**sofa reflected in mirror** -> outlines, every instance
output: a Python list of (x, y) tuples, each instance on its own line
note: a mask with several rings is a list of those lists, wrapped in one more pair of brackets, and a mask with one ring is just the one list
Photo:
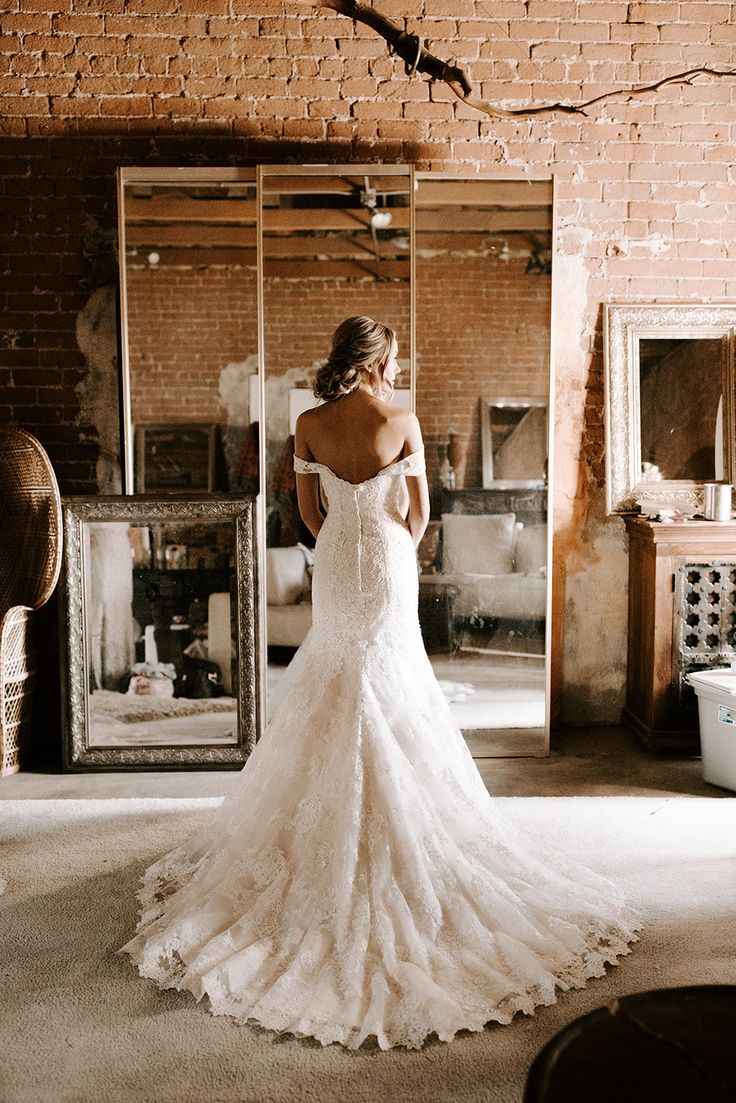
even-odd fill
[(256, 738), (256, 680), (255, 585), (252, 500), (195, 496), (185, 500), (137, 498), (64, 499), (65, 553), (63, 583), (67, 688), (65, 763), (69, 769), (132, 766), (242, 765)]

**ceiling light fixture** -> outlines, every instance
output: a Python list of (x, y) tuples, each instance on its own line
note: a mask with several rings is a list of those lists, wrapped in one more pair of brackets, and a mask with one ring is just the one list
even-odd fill
[(371, 216), (371, 223), (374, 228), (379, 229), (386, 229), (392, 224), (392, 215), (390, 211), (386, 209), (382, 209), (380, 210), (374, 210)]

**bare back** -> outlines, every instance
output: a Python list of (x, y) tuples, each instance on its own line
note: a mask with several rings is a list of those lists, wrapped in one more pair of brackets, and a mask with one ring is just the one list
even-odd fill
[(353, 483), (358, 483), (371, 478), (384, 467), (421, 447), (421, 435), (416, 417), (409, 411), (387, 405), (358, 389), (346, 396), (303, 413), (297, 422), (296, 451), (303, 458), (325, 464), (340, 478)]
[[(302, 459), (323, 464), (341, 480), (358, 485), (372, 478), (395, 461), (420, 451), (423, 446), (421, 431), (417, 417), (408, 410), (392, 407), (359, 389), (343, 397), (302, 413), (296, 422), (295, 453)], [(400, 506), (415, 543), (419, 542), (429, 520), (429, 497), (426, 474), (406, 477)], [(299, 508), (302, 519), (316, 538), (320, 530), (329, 504), (320, 490), (319, 478), (312, 474), (296, 474)]]

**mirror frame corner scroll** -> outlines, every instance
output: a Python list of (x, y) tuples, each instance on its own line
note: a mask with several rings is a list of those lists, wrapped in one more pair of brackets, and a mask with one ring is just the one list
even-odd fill
[[(181, 768), (241, 769), (254, 747), (258, 731), (259, 701), (259, 636), (255, 612), (258, 599), (258, 576), (254, 558), (255, 524), (254, 496), (231, 497), (203, 495), (182, 500), (150, 496), (63, 497), (64, 557), (61, 593), (62, 717), (63, 770), (68, 771)], [(235, 526), (235, 617), (239, 655), (237, 743), (214, 745), (197, 744), (141, 747), (129, 746), (112, 747), (90, 746), (87, 687), (89, 679), (88, 641), (86, 627), (86, 589), (88, 570), (84, 552), (84, 525), (96, 522), (152, 523), (180, 520), (229, 521)]]
[(721, 338), (723, 345), (725, 474), (730, 483), (736, 476), (736, 415), (734, 389), (736, 378), (734, 359), (736, 323), (736, 303), (720, 302), (706, 303), (668, 301), (655, 303), (632, 303), (612, 302), (604, 304), (604, 373), (606, 510), (608, 515), (638, 513), (637, 497), (646, 496), (665, 505), (675, 500), (685, 509), (696, 512), (702, 509), (704, 481), (694, 480), (664, 480), (648, 483), (641, 480), (641, 448), (638, 339), (642, 337)]

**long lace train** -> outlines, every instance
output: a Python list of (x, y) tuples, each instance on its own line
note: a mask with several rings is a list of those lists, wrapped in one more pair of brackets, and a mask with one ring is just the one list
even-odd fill
[(287, 673), (285, 695), (232, 792), (201, 831), (150, 867), (143, 877), (139, 931), (123, 949), (162, 988), (188, 989), (198, 1000), (207, 994), (211, 1011), (268, 1028), (355, 1048), (373, 1034), (381, 1047), (419, 1047), (431, 1032), (443, 1040), (555, 1001), (557, 989), (580, 987), (630, 950), (639, 923), (615, 886), (584, 867), (537, 853), (499, 812), (480, 778), (422, 646), (416, 611), (417, 580), (412, 541), (398, 510), (398, 476), (420, 470), (421, 454), (414, 454), (357, 486), (339, 479), (324, 466), (297, 461), (297, 469), (320, 471), (331, 507), (317, 543), (314, 578), (314, 626)]

